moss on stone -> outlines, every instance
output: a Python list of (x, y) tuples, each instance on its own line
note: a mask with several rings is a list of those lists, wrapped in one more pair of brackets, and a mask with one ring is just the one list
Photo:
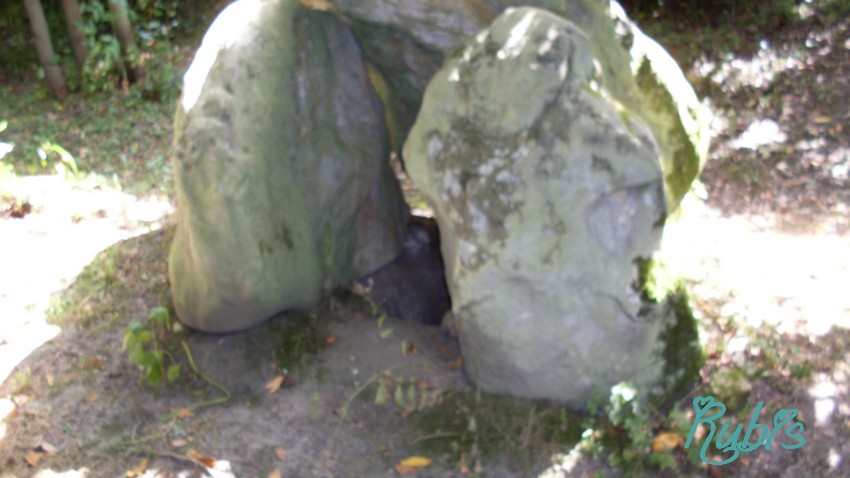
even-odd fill
[(638, 88), (641, 93), (647, 111), (660, 112), (666, 112), (660, 118), (669, 118), (667, 131), (660, 131), (660, 121), (653, 124), (654, 133), (661, 144), (667, 146), (663, 149), (662, 167), (665, 178), (665, 185), (668, 205), (671, 210), (675, 209), (689, 189), (691, 184), (698, 176), (704, 160), (694, 147), (700, 143), (699, 139), (689, 135), (682, 122), (674, 120), (678, 115), (679, 110), (676, 99), (657, 76), (657, 72), (653, 70), (651, 62), (647, 59), (643, 60), (635, 78)]
[(664, 369), (661, 382), (662, 392), (657, 398), (660, 406), (664, 407), (668, 406), (681, 395), (685, 388), (699, 378), (699, 373), (705, 362), (705, 355), (699, 339), (697, 323), (690, 306), (687, 293), (681, 282), (676, 289), (666, 297), (664, 305), (666, 315), (670, 317), (671, 323), (661, 334), (661, 339), (664, 344), (662, 355), (664, 360)]
[(291, 373), (299, 371), (309, 363), (309, 357), (321, 351), (324, 341), (324, 336), (322, 324), (316, 317), (302, 313), (288, 313), (283, 320), (275, 321), (270, 326), (269, 333), (274, 336), (274, 349), (276, 364), (281, 370)]
[(664, 347), (660, 354), (663, 361), (663, 371), (658, 384), (647, 396), (661, 407), (669, 406), (681, 393), (686, 386), (696, 380), (705, 361), (705, 357), (700, 343), (697, 323), (690, 306), (687, 292), (681, 280), (670, 273), (662, 262), (653, 259), (639, 258), (634, 261), (637, 271), (634, 287), (641, 295), (644, 305), (641, 309), (641, 316), (650, 316), (655, 314), (667, 323), (658, 337)]

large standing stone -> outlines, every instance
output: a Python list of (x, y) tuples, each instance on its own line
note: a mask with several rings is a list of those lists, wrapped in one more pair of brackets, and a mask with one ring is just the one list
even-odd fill
[(651, 257), (659, 244), (666, 213), (663, 176), (659, 161), (659, 149), (648, 124), (609, 93), (591, 39), (572, 23), (540, 9), (510, 9), (446, 63), (428, 86), (419, 115), (403, 149), (410, 175), (434, 208), (440, 229), (448, 285), (466, 370), (483, 388), (523, 396), (552, 399), (582, 407), (593, 393), (607, 396), (610, 386), (625, 380), (646, 391), (659, 382), (664, 368), (662, 334), (670, 324), (667, 319), (642, 307), (639, 265)]
[(209, 29), (185, 78), (183, 95), (176, 114), (173, 164), (178, 198), (178, 226), (170, 258), (170, 276), (177, 315), (189, 327), (221, 333), (247, 328), (284, 309), (312, 306), (324, 288), (373, 271), (400, 253), (407, 211), (398, 185), (388, 165), (388, 142), (382, 107), (372, 89), (359, 48), (350, 30), (332, 15), (307, 9), (294, 0), (241, 0), (226, 8)]
[(599, 61), (608, 94), (647, 124), (657, 141), (665, 177), (665, 189), (670, 207), (675, 208), (701, 170), (707, 155), (709, 137), (705, 114), (696, 96), (676, 63), (662, 47), (646, 36), (628, 18), (620, 5), (614, 0), (328, 0), (339, 13), (349, 18), (369, 60), (381, 74), (395, 95), (395, 100), (390, 106), (399, 138), (403, 140), (419, 109), (425, 87), (446, 58), (478, 32), (486, 27), (507, 7), (525, 5), (537, 6), (557, 14), (580, 26), (590, 39), (593, 56)]

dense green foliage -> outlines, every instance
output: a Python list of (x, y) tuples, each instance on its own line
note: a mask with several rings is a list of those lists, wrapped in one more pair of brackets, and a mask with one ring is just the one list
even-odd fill
[(176, 0), (130, 0), (131, 15), (146, 76), (137, 84), (128, 84), (120, 59), (120, 47), (111, 27), (111, 16), (105, 0), (80, 0), (89, 55), (84, 70), (80, 72), (75, 61), (66, 27), (60, 0), (41, 0), (57, 56), (56, 61), (64, 69), (72, 94), (61, 102), (55, 100), (42, 80), (43, 73), (36, 57), (26, 13), (21, 2), (0, 2), (0, 81), (4, 86), (0, 91), (0, 122), (7, 122), (0, 134), (0, 172), (20, 174), (52, 173), (59, 169), (79, 177), (94, 172), (138, 191), (171, 192), (171, 170), (167, 160), (175, 102), (179, 95), (182, 73), (203, 30), (220, 10), (225, 1), (180, 2)]
[[(90, 93), (101, 90), (111, 91), (119, 86), (122, 79), (121, 50), (113, 26), (113, 16), (108, 7), (107, 0), (81, 0), (80, 5), (83, 15), (82, 29), (85, 34), (89, 54), (84, 70), (80, 72), (74, 64), (72, 50), (60, 0), (41, 0), (57, 56), (54, 61), (64, 68), (71, 90), (81, 90)], [(207, 25), (212, 16), (219, 11), (223, 1), (181, 2), (177, 0), (128, 0), (130, 19), (134, 27), (140, 49), (139, 61), (147, 68), (159, 66), (157, 60), (175, 39), (195, 35), (197, 30)], [(26, 13), (21, 2), (4, 2), (0, 7), (0, 36), (3, 40), (3, 46), (0, 50), (0, 64), (4, 65), (0, 80), (26, 79), (27, 74), (39, 69), (31, 39), (31, 35)]]

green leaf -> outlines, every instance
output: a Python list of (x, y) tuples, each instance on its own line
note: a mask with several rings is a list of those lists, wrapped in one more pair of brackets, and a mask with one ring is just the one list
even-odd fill
[(388, 402), (389, 396), (388, 398), (388, 393), (385, 382), (381, 381), (378, 385), (375, 398), (374, 403), (378, 405), (384, 405)]
[(173, 382), (179, 377), (180, 373), (180, 364), (173, 364), (168, 367), (167, 374), (167, 379), (169, 383)]
[(151, 335), (149, 331), (145, 329), (141, 329), (135, 334), (137, 338), (138, 341), (143, 344), (151, 341)]
[(392, 334), (393, 330), (392, 328), (388, 328), (383, 330), (382, 330), (380, 334), (381, 339), (385, 339), (389, 337)]
[(400, 385), (395, 388), (394, 395), (393, 400), (394, 398), (394, 402), (398, 407), (403, 408), (404, 406), (404, 396), (403, 391), (401, 386)]
[(126, 330), (123, 336), (122, 343), (122, 352), (126, 351), (130, 342), (134, 340), (132, 332), (130, 330)]
[(477, 422), (474, 416), (470, 418), (467, 427), (467, 431), (474, 434), (477, 433), (478, 428), (477, 426)]
[(146, 366), (146, 361), (147, 355), (141, 345), (137, 343), (130, 344), (128, 355), (132, 362), (139, 366)]
[(163, 307), (159, 306), (152, 309), (151, 310), (148, 316), (149, 319), (158, 322), (162, 324), (168, 324), (170, 321), (170, 315), (167, 309)]
[(162, 368), (160, 364), (150, 368), (148, 375), (148, 380), (151, 386), (158, 386), (162, 380)]
[(412, 382), (409, 386), (407, 390), (407, 395), (406, 399), (408, 404), (415, 404), (416, 402), (416, 387), (414, 382)]
[(162, 363), (158, 361), (155, 355), (151, 352), (144, 351), (140, 356), (140, 360), (137, 363), (146, 368), (152, 368)]

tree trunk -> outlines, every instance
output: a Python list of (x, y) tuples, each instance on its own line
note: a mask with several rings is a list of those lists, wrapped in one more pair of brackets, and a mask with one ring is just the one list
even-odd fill
[(144, 71), (141, 64), (139, 56), (139, 51), (135, 37), (135, 33), (129, 19), (126, 0), (108, 0), (110, 10), (114, 18), (114, 25), (119, 42), (120, 42), (125, 61), (128, 66), (129, 78), (130, 82), (135, 82), (141, 79), (144, 75)]
[(47, 81), (52, 91), (57, 98), (62, 99), (67, 95), (68, 89), (60, 67), (53, 63), (54, 53), (48, 28), (40, 0), (24, 0), (25, 5), (29, 19), (39, 60), (44, 68)]
[(88, 49), (86, 43), (85, 35), (82, 29), (83, 19), (78, 0), (62, 0), (62, 4), (73, 51), (78, 65), (81, 72), (84, 69), (88, 55)]

